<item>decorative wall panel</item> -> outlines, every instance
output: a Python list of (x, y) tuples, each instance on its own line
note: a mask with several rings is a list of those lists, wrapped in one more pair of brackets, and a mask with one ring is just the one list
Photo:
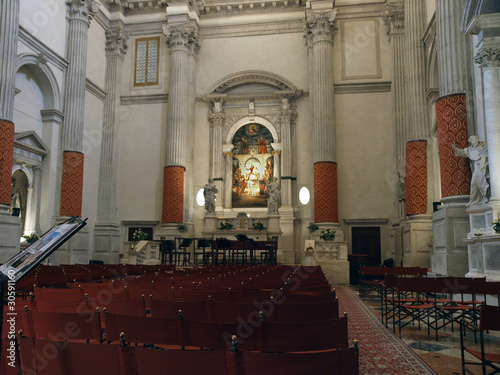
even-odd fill
[(84, 154), (79, 152), (69, 151), (65, 151), (63, 154), (63, 167), (61, 193), (61, 199), (60, 216), (80, 216), (82, 208), (83, 181), (84, 171)]
[(468, 195), (470, 192), (470, 182), (471, 176), (470, 169), (467, 158), (455, 156), (454, 152), (451, 146), (453, 144), (462, 149), (468, 146), (467, 123), (466, 98), (465, 94), (454, 94), (439, 99), (436, 104), (436, 114), (440, 162), (441, 186), (441, 193), (442, 197), (446, 197), (460, 195)]
[(178, 166), (164, 167), (163, 193), (162, 223), (183, 223), (184, 192), (184, 167)]
[(333, 162), (321, 162), (314, 164), (314, 220), (316, 223), (327, 222), (338, 222), (338, 204), (337, 181), (337, 163)]
[(427, 214), (427, 142), (423, 140), (408, 142), (406, 146), (406, 215)]
[(5, 204), (10, 205), (11, 199), (11, 180), (12, 174), (13, 154), (14, 146), (15, 128), (12, 122), (5, 120), (0, 120), (0, 204)]

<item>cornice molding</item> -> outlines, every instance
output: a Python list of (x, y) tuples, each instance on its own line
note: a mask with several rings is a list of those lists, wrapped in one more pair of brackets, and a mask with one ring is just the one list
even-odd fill
[(366, 93), (370, 93), (391, 92), (391, 81), (386, 81), (384, 82), (372, 82), (350, 83), (334, 84), (334, 90), (335, 94), (351, 94)]
[(19, 28), (19, 40), (23, 43), (37, 54), (43, 54), (47, 60), (49, 62), (56, 66), (59, 70), (64, 71), (67, 67), (69, 63), (66, 59), (62, 57), (39, 40), (28, 32), (28, 31), (21, 26)]
[(93, 94), (94, 96), (103, 101), (104, 101), (105, 98), (107, 94), (107, 92), (96, 84), (88, 79), (86, 79), (86, 90)]
[(143, 95), (125, 96), (121, 96), (120, 101), (121, 99), (121, 105), (136, 105), (147, 104), (168, 103), (168, 94), (163, 93), (161, 94), (151, 94)]

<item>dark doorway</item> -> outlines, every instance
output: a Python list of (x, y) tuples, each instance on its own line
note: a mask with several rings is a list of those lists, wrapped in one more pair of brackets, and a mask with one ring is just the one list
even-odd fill
[(352, 255), (366, 255), (367, 257), (366, 265), (373, 266), (379, 266), (381, 263), (381, 252), (380, 231), (380, 227), (352, 227)]

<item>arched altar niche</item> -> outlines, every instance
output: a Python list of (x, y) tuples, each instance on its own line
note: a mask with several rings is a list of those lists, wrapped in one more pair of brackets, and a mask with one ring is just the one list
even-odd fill
[(234, 135), (232, 141), (233, 146), (232, 179), (233, 183), (232, 188), (232, 207), (236, 208), (251, 207), (266, 207), (267, 203), (267, 184), (272, 181), (274, 165), (272, 151), (273, 136), (267, 127), (255, 122), (241, 126)]

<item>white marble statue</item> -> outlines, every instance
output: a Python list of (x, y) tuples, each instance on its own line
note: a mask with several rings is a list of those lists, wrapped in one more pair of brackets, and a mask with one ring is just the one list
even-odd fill
[(204, 186), (204, 192), (205, 206), (208, 215), (212, 215), (215, 214), (215, 199), (218, 192), (218, 190), (216, 186), (213, 181), (213, 178), (209, 178), (209, 183)]
[(274, 177), (273, 181), (267, 185), (267, 191), (269, 196), (268, 199), (268, 214), (278, 214), (278, 209), (281, 205), (281, 195), (279, 182), (277, 177)]
[(452, 145), (455, 155), (468, 158), (470, 162), (470, 166), (472, 175), (471, 179), (470, 198), (468, 205), (473, 205), (485, 203), (487, 202), (487, 196), (486, 196), (489, 185), (486, 179), (488, 162), (487, 155), (487, 146), (485, 142), (480, 142), (478, 136), (474, 135), (469, 138), (469, 146), (463, 149), (457, 148), (454, 143)]

